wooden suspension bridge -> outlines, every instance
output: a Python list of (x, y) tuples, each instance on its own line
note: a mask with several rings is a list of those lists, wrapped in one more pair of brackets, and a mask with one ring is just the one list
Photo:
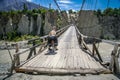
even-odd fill
[[(11, 71), (15, 70), (16, 72), (31, 73), (36, 73), (41, 74), (39, 73), (52, 74), (92, 74), (109, 73), (115, 73), (119, 72), (119, 65), (118, 58), (120, 51), (119, 47), (120, 45), (120, 44), (114, 44), (115, 46), (111, 54), (112, 54), (111, 61), (109, 66), (106, 66), (106, 63), (103, 61), (97, 48), (96, 45), (97, 42), (101, 42), (102, 40), (94, 38), (90, 38), (93, 39), (93, 50), (91, 50), (88, 48), (84, 38), (86, 37), (80, 33), (76, 26), (72, 25), (69, 25), (57, 31), (57, 36), (59, 36), (59, 42), (58, 49), (56, 52), (56, 54), (47, 54), (48, 49), (47, 49), (46, 45), (47, 39), (47, 34), (46, 36), (35, 39), (29, 41), (27, 42), (33, 43), (33, 47), (30, 48), (24, 51), (19, 52), (19, 50), (14, 56), (14, 58)], [(27, 60), (21, 61), (21, 59), (22, 57), (19, 55), (26, 54), (26, 52), (30, 52), (29, 53), (26, 59)], [(35, 44), (36, 39), (37, 40), (41, 40), (43, 42), (39, 44)], [(37, 50), (36, 52), (36, 48), (39, 48), (38, 52)], [(16, 49), (18, 50), (18, 48)]]

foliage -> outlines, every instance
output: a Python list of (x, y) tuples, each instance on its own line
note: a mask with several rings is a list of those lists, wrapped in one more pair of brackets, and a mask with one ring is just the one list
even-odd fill
[(23, 7), (23, 11), (22, 12), (24, 13), (28, 11), (28, 8), (26, 4), (24, 3)]
[(32, 12), (34, 13), (38, 13), (38, 10), (37, 9), (33, 9)]
[(39, 36), (27, 35), (21, 35), (23, 36), (18, 37), (20, 36), (15, 37), (12, 41), (18, 42), (19, 41), (28, 40), (36, 38), (39, 38)]
[(95, 12), (96, 15), (99, 16), (116, 16), (120, 15), (120, 8), (109, 8), (105, 9), (104, 11), (102, 11), (99, 9), (96, 11)]
[(3, 25), (7, 24), (8, 20), (9, 20), (9, 16), (8, 16), (7, 12), (0, 12), (0, 21), (2, 26), (5, 26)]
[(69, 12), (69, 14), (73, 13), (72, 9), (71, 9), (67, 11)]
[(60, 12), (62, 13), (66, 13), (66, 11), (64, 10), (62, 11)]
[(12, 40), (17, 36), (17, 32), (15, 31), (11, 31), (13, 32), (9, 32), (5, 35), (7, 36), (7, 40), (11, 41)]
[(100, 9), (98, 9), (97, 12), (94, 13), (98, 16), (103, 14), (102, 13)]
[(54, 12), (54, 9), (49, 9), (48, 11), (50, 12)]
[(48, 11), (45, 9), (41, 8), (40, 10), (39, 8), (37, 12), (41, 14), (44, 14)]
[(104, 13), (102, 14), (112, 16), (113, 15), (113, 11), (115, 11), (111, 8), (108, 8), (102, 12)]
[(37, 13), (33, 13), (32, 15), (35, 21), (36, 20), (37, 20), (38, 13), (37, 15)]

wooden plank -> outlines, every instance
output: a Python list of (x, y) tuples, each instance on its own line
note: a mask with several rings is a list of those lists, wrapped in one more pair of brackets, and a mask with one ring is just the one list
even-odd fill
[(29, 65), (26, 66), (30, 66), (37, 67), (36, 65), (38, 64), (35, 63), (41, 62), (42, 64), (42, 60), (43, 62), (46, 57), (45, 55), (44, 57), (44, 53), (43, 55), (44, 51), (42, 54), (37, 56), (32, 60), (31, 60)]
[(51, 68), (56, 68), (57, 63), (58, 63), (60, 58), (60, 54), (56, 54), (58, 55), (54, 56), (53, 61), (52, 59), (51, 63), (52, 61)]
[(85, 68), (85, 67), (84, 63), (83, 65), (84, 61), (82, 58), (84, 56), (80, 55), (82, 54), (80, 50), (79, 53), (80, 54), (79, 57), (79, 64), (80, 68)]
[(42, 66), (44, 62), (45, 62), (48, 57), (47, 55), (43, 55), (45, 56), (41, 56), (37, 59), (35, 64), (32, 65), (35, 67), (44, 67)]

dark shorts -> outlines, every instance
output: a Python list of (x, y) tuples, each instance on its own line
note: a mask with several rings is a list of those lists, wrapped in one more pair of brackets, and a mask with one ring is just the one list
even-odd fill
[(56, 36), (49, 36), (48, 39), (48, 45), (50, 45), (51, 41), (54, 40), (55, 44), (55, 46), (58, 46), (58, 41)]

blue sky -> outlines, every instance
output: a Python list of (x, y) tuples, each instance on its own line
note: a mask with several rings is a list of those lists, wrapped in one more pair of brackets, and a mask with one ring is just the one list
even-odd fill
[[(81, 5), (83, 0), (56, 0), (62, 11), (63, 10), (67, 10), (72, 9), (76, 11), (76, 10), (80, 10)], [(83, 8), (84, 9), (92, 9), (93, 10), (98, 9), (102, 9), (102, 10), (106, 8), (107, 6), (107, 1), (109, 0), (97, 0), (97, 6), (95, 7), (96, 0), (86, 0), (85, 4)], [(36, 3), (46, 7), (49, 7), (49, 3), (51, 3), (51, 7), (55, 9), (57, 9), (57, 7), (54, 2), (54, 0), (26, 0), (28, 1)], [(110, 0), (109, 7), (116, 8), (120, 8), (120, 0)]]

